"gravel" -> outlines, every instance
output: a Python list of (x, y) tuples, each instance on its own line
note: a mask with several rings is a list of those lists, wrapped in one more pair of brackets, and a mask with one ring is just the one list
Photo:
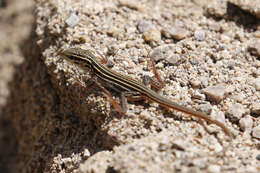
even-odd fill
[[(259, 36), (257, 19), (259, 11), (258, 4), (252, 1), (247, 4), (240, 1), (221, 0), (217, 1), (172, 1), (118, 0), (60, 1), (38, 0), (29, 10), (17, 1), (13, 0), (5, 9), (0, 11), (1, 20), (0, 31), (1, 42), (0, 51), (0, 112), (6, 116), (0, 116), (1, 134), (0, 146), (8, 151), (1, 151), (0, 165), (7, 165), (5, 169), (16, 169), (20, 172), (99, 172), (216, 172), (259, 172), (259, 143), (260, 135), (259, 106), (260, 95), (258, 81), (260, 76), (259, 47), (257, 43)], [(237, 137), (231, 140), (216, 125), (197, 120), (174, 110), (166, 110), (154, 103), (144, 101), (127, 103), (128, 108), (126, 116), (120, 116), (109, 103), (98, 88), (88, 86), (88, 80), (93, 78), (91, 72), (82, 70), (59, 57), (58, 51), (70, 47), (79, 47), (93, 50), (97, 56), (104, 56), (109, 60), (111, 69), (141, 81), (144, 75), (152, 76), (149, 53), (156, 61), (156, 67), (165, 85), (158, 93), (185, 107), (206, 112), (209, 116), (222, 122)], [(119, 103), (119, 96), (111, 90), (114, 99)], [(13, 156), (20, 158), (11, 160)]]

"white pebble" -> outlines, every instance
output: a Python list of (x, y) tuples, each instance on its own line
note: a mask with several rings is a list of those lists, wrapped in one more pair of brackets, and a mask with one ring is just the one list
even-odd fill
[(203, 41), (205, 38), (205, 32), (202, 30), (196, 30), (194, 33), (194, 35), (195, 39), (199, 41)]
[(77, 25), (79, 21), (79, 20), (78, 16), (74, 13), (71, 13), (69, 17), (67, 18), (65, 22), (68, 26), (73, 27)]
[(251, 130), (253, 125), (253, 121), (251, 117), (250, 116), (246, 116), (242, 118), (241, 118), (239, 122), (240, 128), (244, 131), (250, 131)]
[(208, 172), (211, 173), (220, 173), (221, 169), (220, 166), (216, 165), (210, 165), (208, 168)]

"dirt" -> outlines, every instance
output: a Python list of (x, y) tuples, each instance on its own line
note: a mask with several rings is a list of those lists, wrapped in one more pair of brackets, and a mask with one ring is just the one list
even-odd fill
[[(14, 0), (4, 1), (0, 1), (0, 168), (2, 172), (79, 172), (190, 172), (260, 172), (260, 131), (260, 105), (260, 47), (259, 2), (226, 0), (210, 1), (195, 0), (173, 1), (166, 0), (140, 1), (112, 0), (104, 1), (100, 0), (78, 1)], [(148, 102), (128, 102), (126, 116), (121, 116), (110, 104), (99, 88), (95, 87), (88, 88), (88, 83), (93, 77), (92, 73), (83, 70), (63, 59), (58, 55), (58, 51), (71, 47), (78, 47), (94, 51), (97, 56), (101, 55), (107, 58), (109, 65), (113, 70), (141, 81), (144, 76), (153, 76), (151, 69), (149, 55), (156, 60), (156, 67), (166, 86), (158, 93), (179, 104), (205, 113), (224, 124), (236, 138), (232, 140), (216, 125), (203, 122), (174, 110), (166, 110), (157, 104)], [(119, 100), (118, 93), (111, 91), (114, 99)]]

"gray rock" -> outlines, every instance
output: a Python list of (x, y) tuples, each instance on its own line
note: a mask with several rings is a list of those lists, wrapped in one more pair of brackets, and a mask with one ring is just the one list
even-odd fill
[(151, 29), (143, 33), (143, 37), (145, 41), (149, 43), (150, 42), (159, 42), (161, 39), (161, 32), (159, 30), (155, 29)]
[(168, 27), (162, 29), (162, 34), (167, 38), (172, 38), (177, 40), (181, 40), (188, 37), (189, 33), (189, 31), (184, 28), (180, 27), (177, 26), (177, 27), (170, 28)]
[(143, 33), (147, 31), (155, 28), (153, 24), (149, 21), (144, 20), (140, 20), (138, 23), (137, 28), (141, 34), (142, 33)]
[(239, 121), (241, 118), (246, 112), (243, 106), (244, 105), (242, 105), (238, 103), (231, 105), (227, 111), (226, 112), (226, 116), (231, 120), (229, 121), (235, 122)]
[(227, 91), (227, 89), (225, 85), (221, 84), (214, 86), (212, 86), (208, 87), (202, 90), (202, 92), (206, 95), (207, 99), (216, 103), (220, 103), (224, 98)]
[(260, 139), (260, 125), (259, 125), (255, 127), (254, 127), (252, 131), (252, 136), (258, 139)]
[(183, 58), (179, 55), (175, 53), (174, 54), (174, 49), (175, 45), (173, 44), (168, 44), (160, 46), (159, 46), (152, 50), (150, 54), (151, 58), (152, 58), (156, 61), (162, 60), (166, 60), (168, 62), (173, 65), (177, 65), (181, 60)]

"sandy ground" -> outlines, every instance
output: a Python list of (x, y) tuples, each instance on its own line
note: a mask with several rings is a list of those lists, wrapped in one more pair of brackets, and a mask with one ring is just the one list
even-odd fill
[[(167, 0), (129, 0), (82, 0), (78, 1), (64, 0), (51, 1), (41, 0), (11, 0), (7, 2), (3, 0), (0, 5), (0, 170), (4, 172), (73, 172), (77, 173), (94, 172), (206, 172), (214, 173), (227, 172), (260, 172), (260, 166), (260, 91), (260, 1), (248, 1), (220, 0), (216, 1), (190, 0), (171, 1)], [(212, 118), (224, 123), (235, 137), (232, 141), (216, 125), (203, 122), (176, 111), (168, 111), (154, 103), (145, 102), (129, 103), (126, 116), (120, 116), (112, 107), (97, 87), (85, 88), (93, 75), (60, 58), (57, 54), (58, 50), (71, 47), (79, 47), (92, 50), (106, 57), (112, 69), (140, 80), (146, 75), (153, 76), (149, 63), (148, 53), (156, 60), (156, 67), (165, 84), (160, 94), (181, 105), (204, 112)], [(114, 98), (118, 101), (118, 94), (111, 92)]]

